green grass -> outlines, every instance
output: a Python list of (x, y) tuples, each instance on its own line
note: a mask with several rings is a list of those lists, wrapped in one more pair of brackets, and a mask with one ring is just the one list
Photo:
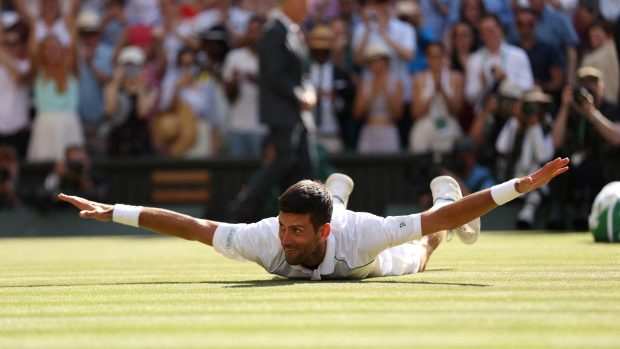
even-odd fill
[(455, 240), (441, 246), (431, 260), (426, 272), (409, 276), (369, 279), (358, 282), (299, 282), (276, 280), (254, 264), (231, 261), (215, 253), (211, 248), (179, 239), (134, 237), (0, 239), (0, 348), (177, 348), (302, 347), (306, 348), (361, 347), (491, 347), (512, 348), (535, 347), (579, 348), (620, 347), (620, 245), (595, 244), (588, 234), (485, 234), (475, 246), (464, 246)]

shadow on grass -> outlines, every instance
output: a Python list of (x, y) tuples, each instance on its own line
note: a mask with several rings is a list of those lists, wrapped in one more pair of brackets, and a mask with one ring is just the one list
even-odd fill
[[(250, 288), (273, 287), (288, 286), (300, 284), (317, 284), (317, 281), (287, 279), (273, 278), (275, 279), (259, 280), (235, 281), (181, 281), (127, 282), (100, 283), (92, 284), (46, 284), (24, 285), (7, 285), (9, 286), (0, 285), (0, 289), (5, 288), (34, 288), (57, 287), (74, 287), (97, 286), (117, 286), (140, 285), (196, 285), (200, 284), (211, 285), (222, 285), (223, 288)], [(320, 284), (343, 284), (347, 283), (356, 284), (362, 283), (387, 284), (435, 285), (440, 286), (482, 287), (488, 287), (493, 285), (486, 284), (445, 282), (434, 282), (426, 281), (404, 280), (400, 281), (396, 280), (382, 280), (382, 278), (372, 278), (361, 280), (322, 280)]]

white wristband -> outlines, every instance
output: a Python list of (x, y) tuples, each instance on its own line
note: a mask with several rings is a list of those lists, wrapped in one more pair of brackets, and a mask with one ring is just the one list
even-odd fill
[(123, 224), (135, 227), (139, 227), (139, 217), (141, 212), (142, 206), (135, 206), (120, 204), (114, 204), (112, 221), (118, 223)]
[(516, 190), (516, 185), (517, 179), (512, 179), (512, 180), (496, 185), (491, 188), (491, 194), (494, 201), (498, 206), (502, 205), (517, 198), (523, 194)]

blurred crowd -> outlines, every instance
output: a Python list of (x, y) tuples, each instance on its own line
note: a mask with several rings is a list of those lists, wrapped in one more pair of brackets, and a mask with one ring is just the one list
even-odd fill
[[(551, 202), (549, 228), (564, 229), (567, 208), (576, 212), (575, 227), (582, 227), (594, 196), (605, 183), (620, 179), (620, 134), (618, 49), (620, 2), (612, 0), (307, 0), (308, 14), (300, 25), (307, 47), (308, 78), (316, 91), (316, 104), (313, 108), (318, 145), (327, 153), (394, 154), (405, 152), (417, 154), (455, 154), (459, 165), (452, 167), (471, 191), (483, 189), (505, 179), (526, 174), (555, 156), (570, 156), (573, 170), (554, 186), (527, 195), (518, 216), (520, 226), (530, 227), (543, 200)], [(258, 77), (260, 64), (257, 52), (263, 27), (270, 22), (277, 0), (2, 0), (0, 42), (0, 190), (15, 180), (21, 162), (58, 162), (57, 174), (86, 169), (88, 158), (151, 156), (186, 158), (206, 158), (219, 155), (254, 157), (264, 156), (270, 145), (266, 127), (260, 123)]]

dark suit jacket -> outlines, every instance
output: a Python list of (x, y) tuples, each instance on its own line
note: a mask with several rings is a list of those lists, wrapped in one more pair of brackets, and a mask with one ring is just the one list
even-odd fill
[(306, 59), (308, 50), (301, 37), (288, 32), (284, 24), (278, 19), (272, 19), (267, 25), (258, 44), (259, 66), (260, 120), (269, 127), (282, 128), (292, 128), (300, 122), (300, 100), (295, 91), (302, 90), (302, 85), (308, 70)]

